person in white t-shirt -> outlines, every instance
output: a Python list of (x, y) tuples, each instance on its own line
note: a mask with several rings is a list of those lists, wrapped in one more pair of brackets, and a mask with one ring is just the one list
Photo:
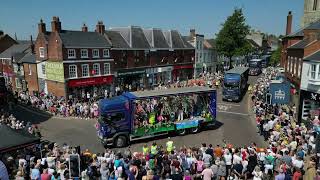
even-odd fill
[(230, 172), (232, 164), (232, 154), (230, 153), (228, 149), (227, 150), (226, 148), (225, 153), (223, 156), (226, 164), (226, 167), (227, 175), (231, 173)]

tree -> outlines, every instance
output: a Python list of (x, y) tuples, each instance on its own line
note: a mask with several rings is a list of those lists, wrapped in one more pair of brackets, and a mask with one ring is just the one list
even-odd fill
[(280, 63), (281, 53), (281, 48), (279, 47), (278, 46), (277, 50), (272, 53), (271, 57), (270, 64), (274, 66), (278, 65)]
[(231, 63), (231, 58), (236, 55), (245, 55), (249, 53), (253, 49), (249, 48), (249, 46), (247, 40), (246, 42), (246, 37), (249, 32), (250, 28), (246, 23), (245, 21), (246, 21), (241, 8), (239, 9), (235, 9), (232, 15), (227, 18), (227, 19), (222, 26), (222, 28), (218, 34), (217, 33), (216, 44), (218, 53), (227, 57), (230, 61)]

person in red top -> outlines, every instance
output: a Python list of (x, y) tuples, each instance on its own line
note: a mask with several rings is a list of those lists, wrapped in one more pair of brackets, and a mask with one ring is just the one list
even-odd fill
[(42, 174), (41, 175), (41, 180), (51, 180), (51, 176), (52, 175), (48, 174), (48, 169), (44, 169)]
[(294, 174), (293, 173), (293, 177), (292, 180), (300, 180), (300, 179), (302, 176), (301, 170), (299, 168), (295, 168), (296, 170)]

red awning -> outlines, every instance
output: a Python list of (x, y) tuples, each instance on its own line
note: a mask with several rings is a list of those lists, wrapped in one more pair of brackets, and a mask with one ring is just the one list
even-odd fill
[(176, 65), (175, 67), (174, 65), (174, 69), (193, 69), (193, 65)]
[(96, 85), (109, 84), (111, 84), (113, 81), (113, 75), (107, 75), (109, 76), (93, 77), (78, 79), (73, 79), (68, 81), (68, 87), (80, 87)]

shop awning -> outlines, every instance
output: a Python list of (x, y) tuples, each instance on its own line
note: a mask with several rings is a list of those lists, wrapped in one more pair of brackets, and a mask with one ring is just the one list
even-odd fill
[(93, 77), (78, 79), (72, 79), (68, 81), (68, 87), (82, 87), (95, 85), (112, 84), (113, 80), (113, 75), (107, 75), (109, 76)]

